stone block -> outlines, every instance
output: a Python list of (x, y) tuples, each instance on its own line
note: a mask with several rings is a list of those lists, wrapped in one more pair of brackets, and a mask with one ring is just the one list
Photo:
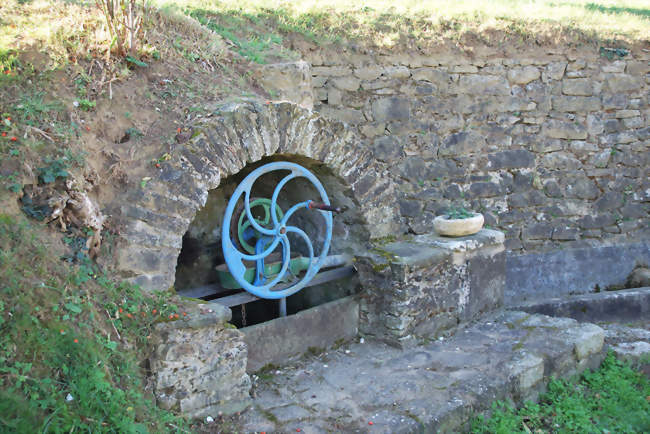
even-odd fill
[(543, 140), (533, 142), (531, 147), (534, 152), (540, 153), (544, 153), (562, 150), (564, 147), (563, 141), (558, 139), (541, 139)]
[(575, 79), (566, 79), (562, 81), (562, 93), (566, 95), (583, 96), (589, 96), (593, 95), (593, 80), (586, 78), (579, 78)]
[(599, 229), (604, 227), (609, 226), (615, 223), (615, 217), (609, 214), (605, 214), (603, 215), (598, 215), (594, 216), (590, 215), (587, 215), (579, 219), (577, 223), (581, 228), (586, 229)]
[(450, 75), (446, 71), (440, 70), (436, 68), (425, 67), (412, 70), (411, 73), (412, 79), (418, 81), (424, 81), (429, 82), (435, 85), (441, 91), (446, 91), (450, 83)]
[(600, 99), (596, 97), (572, 96), (552, 96), (552, 106), (553, 110), (565, 112), (586, 112), (597, 111), (601, 109)]
[(317, 66), (311, 68), (313, 76), (343, 77), (350, 74), (351, 72), (350, 68), (346, 66)]
[(602, 72), (609, 73), (621, 73), (625, 72), (626, 62), (621, 60), (617, 60), (610, 63), (606, 63), (601, 65), (601, 68)]
[(417, 217), (421, 215), (423, 205), (420, 201), (404, 199), (398, 200), (401, 215), (407, 217)]
[(552, 138), (563, 139), (587, 139), (587, 131), (585, 127), (580, 124), (567, 122), (553, 119), (546, 122), (543, 125), (542, 133)]
[(523, 229), (522, 234), (522, 238), (525, 240), (540, 240), (551, 239), (553, 228), (551, 224), (543, 222), (535, 223), (529, 224)]
[(402, 79), (410, 77), (410, 69), (405, 66), (400, 65), (396, 66), (390, 66), (385, 68), (382, 74), (383, 75), (389, 78)]
[(504, 192), (501, 186), (498, 184), (490, 182), (478, 182), (471, 184), (469, 191), (471, 198), (484, 197), (495, 197), (503, 195)]
[(304, 61), (293, 62), (270, 64), (260, 66), (258, 71), (255, 76), (259, 84), (268, 91), (272, 91), (277, 95), (277, 99), (290, 101), (304, 108), (313, 109), (312, 79), (310, 65)]
[(629, 106), (630, 101), (629, 97), (622, 93), (616, 93), (614, 94), (606, 94), (602, 95), (603, 109), (607, 110), (616, 109), (624, 109)]
[(506, 95), (510, 94), (510, 87), (507, 80), (503, 77), (490, 75), (463, 75), (460, 77), (457, 85), (458, 93), (463, 93), (473, 95), (481, 94), (488, 95)]
[(588, 200), (592, 200), (597, 198), (600, 194), (600, 190), (597, 186), (595, 182), (585, 177), (586, 178), (568, 179), (566, 182), (566, 196), (570, 198), (576, 198)]
[(334, 86), (342, 90), (353, 91), (358, 90), (360, 86), (361, 80), (355, 77), (348, 75), (349, 76), (337, 77), (333, 78), (329, 80)]
[(597, 353), (602, 350), (604, 342), (604, 330), (594, 324), (584, 323), (579, 328), (571, 330), (575, 340), (574, 345), (574, 350), (576, 358), (580, 361), (585, 359), (589, 356)]
[(526, 393), (542, 380), (544, 376), (544, 360), (540, 357), (530, 354), (524, 354), (523, 357), (510, 363), (508, 366), (508, 370), (515, 379), (513, 394), (520, 400), (528, 394)]
[(367, 121), (362, 111), (354, 109), (348, 108), (341, 108), (339, 109), (326, 106), (321, 106), (318, 110), (325, 118), (342, 122), (350, 124), (358, 124)]
[(642, 117), (634, 117), (630, 118), (627, 118), (623, 119), (623, 124), (626, 129), (638, 129), (643, 127), (644, 126), (644, 122)]
[(487, 167), (492, 170), (502, 169), (534, 167), (535, 161), (535, 155), (526, 150), (521, 149), (519, 150), (512, 150), (489, 154), (488, 157), (489, 162)]
[(603, 132), (608, 133), (619, 132), (621, 129), (621, 122), (617, 119), (608, 119), (603, 122)]
[(560, 80), (563, 78), (565, 71), (567, 67), (567, 62), (553, 62), (546, 65), (545, 72), (549, 79), (556, 80)]
[(377, 335), (395, 345), (402, 346), (413, 344), (418, 335), (436, 335), (479, 313), (494, 309), (502, 304), (505, 263), (502, 255), (504, 238), (503, 234), (497, 231), (483, 230), (476, 235), (457, 238), (447, 238), (429, 234), (415, 236), (412, 240), (395, 242), (370, 250), (368, 256), (358, 257), (356, 261), (361, 281), (374, 288), (361, 308), (362, 312), (361, 328), (363, 332)]
[(635, 76), (642, 76), (650, 72), (650, 66), (648, 60), (644, 61), (631, 61), (627, 62), (626, 72), (630, 75)]
[(566, 241), (577, 240), (579, 237), (579, 233), (578, 229), (565, 226), (561, 225), (562, 226), (556, 226), (553, 231), (552, 238), (554, 240), (562, 241)]
[(597, 168), (605, 168), (608, 164), (611, 157), (611, 150), (606, 150), (595, 154), (588, 159), (588, 164), (589, 164)]
[(650, 343), (643, 341), (638, 341), (634, 342), (626, 342), (615, 345), (611, 348), (618, 359), (624, 361), (636, 368), (640, 368), (643, 361), (650, 356)]
[(378, 65), (370, 65), (354, 69), (354, 75), (359, 78), (363, 80), (373, 80), (381, 76), (384, 70), (384, 68)]
[(621, 215), (625, 218), (647, 218), (650, 210), (650, 206), (646, 204), (640, 203), (627, 203), (620, 209)]
[(170, 409), (179, 410), (189, 417), (201, 417), (211, 412), (229, 414), (244, 410), (250, 403), (250, 380), (246, 372), (247, 349), (241, 331), (225, 328), (222, 322), (210, 317), (210, 313), (200, 311), (207, 309), (203, 305), (195, 308), (188, 308), (190, 318), (195, 316), (203, 320), (203, 315), (212, 320), (190, 327), (182, 320), (174, 321), (157, 325), (151, 341), (155, 349), (149, 361), (153, 375), (154, 393), (160, 405)]
[(327, 99), (328, 105), (332, 106), (336, 106), (341, 105), (342, 101), (343, 94), (339, 89), (335, 88), (331, 88), (327, 90)]
[(539, 69), (533, 66), (526, 66), (524, 67), (512, 68), (507, 71), (507, 77), (510, 83), (517, 84), (526, 84), (532, 81), (539, 79), (541, 75)]
[(586, 124), (587, 122), (587, 130), (588, 134), (593, 136), (600, 134), (604, 131), (603, 122), (600, 112), (595, 114), (591, 114), (587, 115)]
[(391, 136), (381, 136), (375, 139), (372, 146), (374, 155), (378, 160), (388, 162), (393, 162), (402, 156), (403, 152), (402, 147), (395, 136), (389, 135)]
[(400, 120), (408, 120), (410, 117), (410, 103), (407, 98), (389, 97), (387, 98), (382, 98), (377, 100), (372, 103), (372, 109), (373, 117), (376, 122), (380, 122)]
[(452, 73), (476, 73), (478, 72), (478, 68), (474, 65), (470, 64), (463, 64), (461, 65), (454, 65), (448, 70)]
[(632, 91), (641, 88), (642, 84), (641, 78), (634, 76), (626, 74), (607, 74), (605, 77), (605, 81), (610, 92), (615, 93)]
[(575, 158), (572, 154), (565, 152), (556, 152), (548, 153), (543, 155), (540, 164), (541, 166), (550, 169), (561, 170), (576, 169), (582, 166), (581, 165), (580, 161)]
[(563, 191), (557, 181), (552, 179), (545, 181), (544, 186), (544, 191), (549, 197), (556, 198), (560, 198), (564, 196)]
[(623, 131), (619, 132), (610, 134), (600, 137), (600, 143), (604, 145), (608, 145), (625, 144), (635, 142), (637, 139), (637, 134), (633, 131)]
[(453, 156), (459, 156), (478, 153), (485, 149), (486, 142), (484, 136), (474, 131), (464, 131), (459, 133), (451, 134), (444, 139), (439, 151), (439, 155), (448, 157)]

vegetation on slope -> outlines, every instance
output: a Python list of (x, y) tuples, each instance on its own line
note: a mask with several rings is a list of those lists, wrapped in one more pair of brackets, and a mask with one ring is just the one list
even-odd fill
[[(389, 47), (398, 44), (407, 44), (416, 47), (425, 47), (451, 41), (464, 45), (484, 44), (497, 46), (509, 42), (522, 42), (540, 45), (557, 44), (601, 43), (607, 45), (617, 45), (650, 40), (650, 10), (644, 0), (608, 1), (570, 0), (559, 3), (551, 0), (502, 0), (482, 1), (478, 0), (436, 1), (410, 0), (403, 1), (373, 0), (360, 3), (336, 0), (290, 2), (285, 0), (181, 0), (172, 3), (181, 8), (239, 47), (243, 43), (257, 45), (267, 42), (278, 42), (283, 36), (300, 35), (308, 41), (318, 44), (351, 41), (357, 44)], [(157, 0), (159, 4), (170, 5), (164, 0)]]

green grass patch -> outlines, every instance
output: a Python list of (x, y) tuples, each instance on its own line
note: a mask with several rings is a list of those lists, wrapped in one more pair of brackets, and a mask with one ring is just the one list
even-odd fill
[(81, 241), (66, 243), (79, 249), (72, 262), (56, 256), (51, 244), (57, 241), (40, 237), (43, 228), (24, 217), (0, 214), (0, 318), (0, 432), (109, 432), (132, 433), (176, 431), (187, 425), (185, 421), (156, 407), (152, 398), (143, 393), (141, 363), (153, 324), (177, 308), (164, 293), (151, 297), (130, 284), (116, 282), (105, 275), (86, 256), (84, 233)]
[(267, 63), (267, 58), (271, 55), (276, 56), (283, 53), (282, 41), (282, 37), (275, 33), (269, 33), (257, 30), (251, 25), (256, 23), (256, 16), (248, 14), (244, 14), (239, 16), (231, 11), (224, 14), (216, 14), (212, 10), (188, 8), (185, 12), (205, 26), (233, 44), (236, 52), (242, 56), (256, 63), (262, 64)]
[[(445, 38), (456, 40), (466, 33), (480, 35), (487, 30), (496, 29), (519, 38), (536, 40), (544, 32), (550, 42), (564, 36), (571, 42), (576, 38), (605, 41), (614, 39), (647, 40), (650, 36), (650, 9), (644, 0), (595, 1), (571, 0), (560, 2), (552, 0), (494, 0), (488, 1), (472, 0), (442, 1), (408, 0), (397, 2), (386, 0), (371, 0), (360, 3), (340, 0), (306, 0), (299, 2), (268, 0), (179, 0), (175, 4), (187, 10), (200, 11), (200, 16), (222, 16), (218, 27), (213, 30), (236, 43), (231, 37), (234, 32), (241, 43), (242, 33), (257, 25), (284, 34), (298, 33), (315, 43), (348, 39), (360, 39), (382, 46), (394, 45), (406, 38), (420, 39), (421, 43)], [(157, 0), (157, 4), (166, 4), (167, 0)], [(232, 24), (223, 26), (224, 18)], [(244, 43), (238, 49), (244, 50)]]
[(548, 392), (541, 397), (538, 404), (528, 402), (521, 409), (516, 409), (504, 402), (497, 402), (493, 404), (490, 418), (479, 416), (472, 423), (471, 433), (520, 433), (543, 432), (574, 433), (650, 433), (650, 381), (641, 373), (635, 371), (628, 365), (620, 361), (610, 352), (599, 369), (594, 372), (586, 371), (576, 381), (554, 380), (550, 382)]

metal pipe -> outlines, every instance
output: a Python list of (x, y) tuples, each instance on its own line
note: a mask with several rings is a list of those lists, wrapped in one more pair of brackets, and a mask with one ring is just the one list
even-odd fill
[(282, 317), (286, 317), (287, 313), (286, 308), (286, 297), (284, 298), (279, 299), (279, 316)]

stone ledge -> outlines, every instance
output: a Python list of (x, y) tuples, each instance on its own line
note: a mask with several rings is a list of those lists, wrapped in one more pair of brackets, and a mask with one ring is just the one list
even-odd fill
[[(522, 402), (536, 399), (553, 377), (567, 378), (588, 368), (595, 369), (604, 358), (604, 345), (595, 336), (603, 337), (603, 330), (592, 324), (581, 324), (571, 319), (532, 315), (522, 312), (503, 312), (484, 319), (465, 328), (449, 339), (430, 341), (408, 351), (399, 350), (380, 342), (368, 339), (295, 362), (292, 366), (276, 369), (269, 380), (258, 380), (253, 408), (234, 422), (245, 432), (294, 432), (298, 429), (305, 432), (326, 432), (336, 420), (336, 431), (393, 433), (408, 432), (463, 432), (475, 412), (488, 410), (495, 400)], [(585, 348), (584, 359), (579, 359), (575, 348)]]
[(533, 302), (516, 306), (511, 309), (554, 316), (570, 317), (580, 321), (621, 321), (628, 322), (650, 318), (650, 287), (634, 289), (604, 292), (581, 295), (565, 298), (553, 298), (538, 302)]

